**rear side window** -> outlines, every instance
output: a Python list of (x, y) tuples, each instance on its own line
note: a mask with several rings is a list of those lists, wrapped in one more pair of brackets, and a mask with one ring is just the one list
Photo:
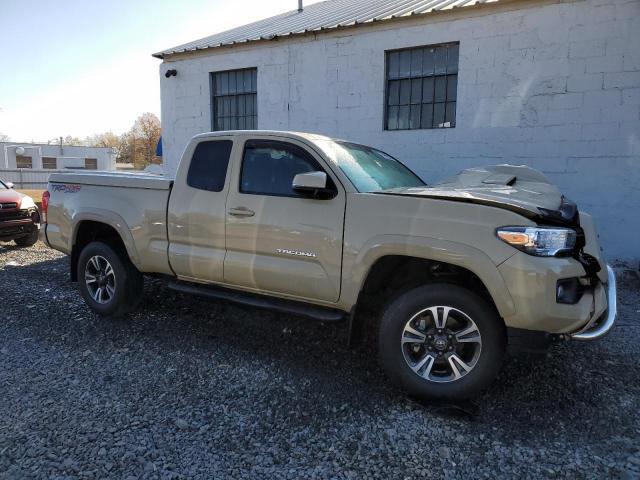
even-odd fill
[(240, 191), (244, 193), (295, 197), (299, 196), (292, 188), (293, 179), (296, 174), (322, 170), (313, 157), (303, 149), (297, 146), (283, 142), (254, 140), (248, 141), (245, 145), (241, 174)]
[(232, 146), (233, 142), (229, 140), (220, 140), (218, 141), (205, 141), (198, 144), (192, 157), (187, 177), (187, 184), (192, 187), (203, 190), (218, 192), (223, 191)]

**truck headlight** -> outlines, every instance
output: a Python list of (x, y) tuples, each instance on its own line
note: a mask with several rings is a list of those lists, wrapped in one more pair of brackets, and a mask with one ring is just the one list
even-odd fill
[(498, 238), (512, 246), (528, 254), (538, 256), (554, 256), (564, 253), (571, 252), (575, 246), (577, 234), (574, 230), (566, 228), (556, 227), (526, 227), (510, 226), (500, 228), (496, 231)]

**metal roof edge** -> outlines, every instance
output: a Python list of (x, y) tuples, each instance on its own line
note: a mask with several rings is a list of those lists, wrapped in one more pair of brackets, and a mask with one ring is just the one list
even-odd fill
[[(541, 0), (469, 0), (462, 5), (443, 9), (429, 9), (399, 16), (392, 16), (385, 18), (375, 18), (345, 25), (341, 24), (329, 27), (322, 26), (294, 32), (275, 34), (267, 38), (263, 37), (217, 43), (216, 45), (185, 48), (173, 51), (164, 50), (150, 55), (163, 61), (169, 57), (222, 48), (227, 48), (239, 45), (251, 45), (277, 40), (281, 38), (291, 39), (351, 29), (411, 20), (459, 13), (463, 11), (477, 11), (501, 7), (505, 5), (541, 3)], [(552, 0), (551, 3), (557, 3), (558, 0)], [(188, 43), (178, 47), (188, 46)], [(248, 25), (237, 27), (242, 28)], [(448, 4), (456, 0), (451, 0)]]

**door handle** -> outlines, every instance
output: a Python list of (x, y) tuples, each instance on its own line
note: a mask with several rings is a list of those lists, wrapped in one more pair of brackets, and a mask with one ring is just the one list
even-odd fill
[(228, 212), (229, 215), (236, 217), (246, 218), (247, 217), (251, 217), (255, 215), (255, 212), (245, 207), (234, 207), (236, 208), (231, 208)]

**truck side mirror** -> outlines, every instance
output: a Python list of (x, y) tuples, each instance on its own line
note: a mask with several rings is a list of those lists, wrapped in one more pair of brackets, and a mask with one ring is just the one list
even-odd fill
[(13, 189), (15, 187), (14, 183), (10, 182), (6, 182), (5, 184), (9, 189)]
[(326, 173), (321, 171), (314, 171), (295, 175), (292, 184), (293, 190), (306, 197), (321, 199), (329, 199), (334, 197), (336, 193), (333, 188), (327, 188), (328, 178)]
[(317, 171), (312, 172), (296, 174), (292, 182), (294, 190), (302, 190), (300, 191), (309, 190), (315, 190), (322, 189), (326, 188), (327, 176), (325, 172)]

